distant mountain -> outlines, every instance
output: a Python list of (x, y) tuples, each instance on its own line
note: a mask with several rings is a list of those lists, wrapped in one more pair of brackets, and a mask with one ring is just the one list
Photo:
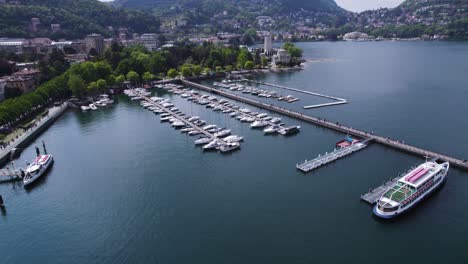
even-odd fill
[(278, 7), (278, 11), (290, 10), (298, 10), (303, 9), (311, 11), (325, 11), (329, 12), (342, 11), (342, 9), (338, 6), (334, 0), (269, 0), (271, 1), (263, 0), (171, 0), (173, 1), (165, 0), (115, 0), (113, 5), (119, 6), (137, 8), (162, 8), (174, 6), (193, 7), (200, 7), (210, 5), (220, 6), (223, 5), (227, 6), (232, 5), (256, 6), (261, 10), (266, 6), (273, 5)]
[[(138, 10), (128, 10), (120, 8), (116, 8), (96, 0), (21, 0), (19, 5), (14, 1), (6, 0), (6, 3), (0, 4), (0, 37), (41, 37), (64, 38), (80, 38), (93, 32), (108, 35), (112, 33), (109, 29), (109, 26), (116, 28), (121, 27), (127, 27), (131, 31), (140, 33), (145, 32), (157, 32), (159, 28), (159, 22), (154, 16)], [(36, 32), (31, 31), (31, 18), (39, 18), (40, 24)], [(52, 33), (50, 24), (60, 24), (61, 30)]]

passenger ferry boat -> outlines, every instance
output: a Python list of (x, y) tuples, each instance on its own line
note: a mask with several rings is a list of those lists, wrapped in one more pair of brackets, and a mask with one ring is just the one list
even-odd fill
[(405, 212), (414, 206), (439, 187), (445, 182), (447, 173), (449, 169), (449, 163), (445, 162), (441, 164), (432, 161), (428, 161), (420, 165), (399, 179), (396, 185), (382, 195), (373, 210), (374, 214), (382, 218), (393, 218)]
[(51, 155), (45, 154), (47, 155), (41, 155), (37, 156), (31, 164), (27, 167), (25, 176), (23, 179), (24, 186), (27, 186), (31, 184), (44, 174), (45, 174), (49, 167), (52, 165), (53, 161), (53, 156)]

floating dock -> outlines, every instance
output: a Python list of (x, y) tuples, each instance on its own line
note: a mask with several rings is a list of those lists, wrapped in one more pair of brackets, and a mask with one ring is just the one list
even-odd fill
[(268, 83), (257, 81), (247, 79), (243, 79), (239, 81), (244, 81), (259, 84), (273, 87), (292, 91), (309, 95), (325, 98), (330, 99), (335, 101), (336, 102), (327, 103), (312, 105), (305, 106), (302, 108), (307, 109), (318, 108), (322, 107), (338, 105), (345, 104), (349, 102), (345, 99), (333, 96), (323, 94), (314, 92), (307, 91), (289, 87)]
[(332, 162), (341, 158), (345, 157), (366, 147), (369, 140), (354, 144), (347, 147), (336, 149), (332, 152), (324, 155), (320, 155), (316, 158), (312, 160), (307, 160), (300, 164), (297, 164), (295, 167), (305, 173), (309, 172), (315, 169)]
[(216, 94), (261, 108), (300, 120), (346, 134), (362, 138), (369, 138), (378, 143), (395, 149), (422, 157), (428, 156), (437, 158), (448, 162), (455, 167), (468, 171), (468, 161), (431, 151), (402, 142), (398, 140), (391, 139), (387, 137), (379, 136), (372, 133), (357, 129), (334, 122), (329, 121), (324, 119), (312, 116), (270, 104), (263, 103), (249, 98), (247, 98), (213, 88), (186, 80), (182, 80), (185, 85)]
[(20, 170), (16, 170), (11, 168), (7, 168), (5, 169), (1, 169), (0, 172), (0, 183), (12, 182), (17, 181), (21, 181), (22, 179), (22, 174)]

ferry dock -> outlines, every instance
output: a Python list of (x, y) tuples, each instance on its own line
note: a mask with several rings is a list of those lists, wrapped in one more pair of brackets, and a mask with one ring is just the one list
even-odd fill
[(319, 155), (317, 158), (311, 160), (307, 160), (300, 164), (297, 164), (296, 167), (299, 170), (305, 173), (309, 172), (315, 169), (330, 163), (334, 161), (345, 157), (365, 148), (372, 139), (366, 139), (365, 141), (361, 142), (345, 147), (336, 149), (328, 154), (328, 152), (323, 155)]
[(347, 126), (320, 118), (301, 113), (270, 104), (263, 103), (252, 99), (243, 97), (217, 89), (182, 79), (182, 83), (188, 86), (192, 87), (215, 94), (218, 94), (225, 97), (257, 107), (281, 114), (309, 123), (330, 129), (342, 133), (351, 135), (360, 138), (367, 138), (372, 139), (372, 141), (395, 149), (404, 152), (422, 157), (426, 157), (427, 156), (443, 160), (460, 169), (468, 170), (468, 161), (447, 155), (435, 152), (385, 137)]

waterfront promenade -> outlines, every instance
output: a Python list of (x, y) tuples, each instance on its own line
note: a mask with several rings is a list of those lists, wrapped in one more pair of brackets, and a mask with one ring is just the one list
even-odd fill
[(40, 120), (35, 123), (32, 128), (29, 129), (22, 134), (16, 138), (3, 148), (0, 151), (0, 166), (7, 162), (10, 158), (10, 154), (12, 150), (16, 148), (21, 149), (43, 131), (59, 117), (68, 109), (68, 103), (66, 102), (61, 105), (49, 108), (48, 114)]
[(453, 157), (421, 148), (396, 140), (381, 136), (365, 131), (343, 125), (337, 122), (333, 122), (320, 118), (297, 112), (270, 104), (263, 103), (249, 98), (242, 97), (237, 95), (196, 83), (185, 80), (181, 80), (185, 85), (216, 94), (261, 108), (278, 113), (333, 130), (339, 132), (363, 138), (370, 139), (375, 142), (398, 150), (423, 157), (431, 157), (447, 161), (454, 166), (464, 170), (468, 170), (468, 162), (465, 160)]

